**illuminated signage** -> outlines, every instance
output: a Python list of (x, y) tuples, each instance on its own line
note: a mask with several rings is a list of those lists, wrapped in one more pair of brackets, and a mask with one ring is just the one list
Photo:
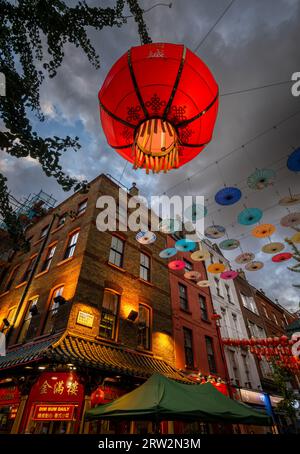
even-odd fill
[(81, 311), (79, 311), (77, 316), (77, 320), (76, 323), (86, 327), (93, 327), (94, 317), (92, 314)]
[(55, 404), (47, 405), (40, 404), (42, 405), (35, 405), (32, 419), (36, 421), (63, 420), (72, 420), (74, 416), (75, 405), (67, 405)]

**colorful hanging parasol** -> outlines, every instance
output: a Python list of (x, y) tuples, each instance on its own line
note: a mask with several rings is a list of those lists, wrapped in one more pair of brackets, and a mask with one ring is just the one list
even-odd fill
[(192, 205), (186, 208), (184, 212), (184, 215), (186, 219), (192, 221), (194, 224), (197, 220), (201, 219), (207, 215), (207, 208), (201, 204), (192, 204)]
[(251, 225), (256, 223), (259, 222), (262, 217), (263, 214), (261, 210), (257, 208), (246, 208), (241, 212), (239, 213), (238, 218), (237, 217), (239, 223), (243, 225)]
[(297, 233), (293, 235), (290, 239), (292, 242), (298, 244), (296, 243), (300, 243), (300, 232), (297, 232)]
[(222, 272), (220, 276), (221, 279), (226, 280), (230, 280), (234, 279), (238, 276), (238, 272), (233, 270), (229, 270)]
[(193, 261), (203, 261), (209, 258), (210, 257), (209, 253), (206, 249), (202, 248), (192, 253), (190, 257)]
[(282, 218), (281, 217), (280, 224), (284, 227), (294, 227), (300, 224), (300, 212), (292, 212), (294, 213), (290, 213)]
[(185, 268), (185, 262), (180, 260), (175, 260), (173, 261), (172, 261), (168, 263), (168, 267), (172, 270), (181, 270)]
[(167, 248), (163, 250), (159, 253), (159, 255), (160, 257), (166, 259), (171, 257), (177, 254), (177, 252), (178, 252), (176, 248)]
[(147, 231), (141, 231), (136, 234), (136, 241), (140, 243), (141, 244), (150, 244), (155, 242), (156, 240), (156, 236), (153, 232)]
[(240, 200), (242, 194), (240, 190), (240, 189), (233, 187), (225, 187), (217, 192), (215, 196), (215, 201), (220, 205), (226, 206), (234, 204)]
[(197, 281), (197, 285), (200, 287), (209, 287), (210, 285), (210, 281), (208, 280), (202, 280), (198, 282)]
[(207, 268), (207, 271), (212, 274), (218, 274), (222, 273), (225, 269), (225, 265), (221, 263), (212, 263), (214, 264), (210, 264)]
[(235, 262), (239, 264), (245, 264), (252, 261), (255, 257), (255, 254), (254, 254), (250, 252), (246, 252), (239, 255), (235, 258)]
[(273, 256), (272, 259), (273, 262), (277, 263), (289, 260), (293, 257), (293, 254), (287, 252), (285, 253), (281, 253)]
[(159, 224), (159, 230), (163, 233), (167, 234), (171, 234), (181, 230), (181, 223), (179, 220), (175, 219), (163, 219)]
[(253, 236), (257, 238), (262, 238), (269, 237), (275, 232), (276, 228), (273, 224), (262, 224), (253, 228), (251, 231), (252, 236)]
[(264, 263), (260, 261), (253, 261), (246, 264), (245, 269), (248, 271), (257, 271), (263, 268), (264, 267)]
[(201, 278), (201, 274), (199, 272), (195, 271), (189, 271), (185, 273), (184, 276), (187, 279), (196, 281), (197, 279), (197, 281)]
[(292, 206), (300, 203), (300, 194), (292, 194), (289, 196), (287, 196), (279, 200), (279, 205), (284, 206)]
[(300, 171), (300, 148), (298, 148), (289, 155), (287, 162), (287, 166), (289, 170), (296, 172)]
[(224, 240), (221, 242), (219, 244), (220, 249), (227, 250), (233, 250), (239, 247), (240, 246), (240, 242), (238, 240), (234, 239), (226, 239), (228, 240)]
[(261, 250), (265, 253), (272, 254), (278, 253), (282, 251), (285, 247), (286, 246), (282, 243), (278, 242), (272, 242), (263, 246)]
[(224, 236), (226, 232), (226, 230), (223, 226), (219, 225), (212, 225), (208, 227), (207, 227), (204, 232), (205, 236), (211, 239), (216, 239), (220, 238)]
[(248, 177), (247, 182), (248, 187), (255, 190), (261, 190), (273, 184), (276, 174), (272, 169), (257, 169)]
[(178, 251), (183, 252), (193, 251), (196, 247), (196, 243), (193, 241), (186, 239), (182, 239), (177, 241), (176, 240), (175, 247)]

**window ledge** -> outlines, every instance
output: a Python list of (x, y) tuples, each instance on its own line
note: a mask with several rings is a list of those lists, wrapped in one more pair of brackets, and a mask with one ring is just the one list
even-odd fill
[(153, 356), (153, 352), (151, 350), (143, 348), (144, 347), (138, 346), (137, 345), (136, 350), (141, 353), (148, 354), (149, 356)]
[(15, 285), (15, 289), (17, 289), (27, 284), (27, 280), (22, 282), (16, 286)]
[(45, 236), (41, 237), (43, 238), (39, 238), (35, 243), (34, 242), (32, 246), (35, 246), (42, 242), (45, 238)]
[(201, 317), (201, 321), (208, 324), (209, 324), (213, 323), (208, 319), (207, 320)]
[(55, 233), (60, 230), (66, 225), (64, 224), (61, 225), (57, 227), (51, 231), (51, 234)]
[(70, 257), (61, 261), (56, 265), (57, 267), (62, 265), (66, 263), (71, 261), (71, 259), (72, 261), (74, 256), (73, 256), (71, 257)]
[(96, 336), (96, 340), (100, 341), (104, 343), (106, 343), (110, 345), (112, 344), (113, 345), (119, 345), (118, 341), (113, 339), (109, 339), (102, 337), (98, 335)]
[(180, 307), (180, 311), (181, 311), (187, 314), (192, 315), (192, 312), (189, 310), (184, 309)]
[(139, 277), (138, 280), (143, 283), (152, 287), (154, 287), (154, 284), (152, 282), (148, 281), (145, 280)]
[(40, 277), (40, 276), (44, 275), (48, 273), (49, 269), (42, 271), (35, 276), (35, 279)]
[(121, 272), (125, 273), (127, 271), (124, 268), (120, 267), (119, 266), (112, 263), (108, 261), (106, 261), (106, 264), (111, 267)]

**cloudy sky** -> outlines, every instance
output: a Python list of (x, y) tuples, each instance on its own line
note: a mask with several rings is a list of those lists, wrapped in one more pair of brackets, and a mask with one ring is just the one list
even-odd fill
[[(63, 158), (64, 170), (73, 176), (90, 180), (102, 172), (110, 174), (128, 187), (136, 181), (143, 195), (147, 197), (165, 192), (169, 195), (205, 195), (208, 211), (205, 225), (220, 224), (226, 227), (229, 237), (241, 239), (243, 251), (252, 251), (265, 265), (262, 271), (247, 273), (248, 280), (259, 288), (263, 288), (271, 298), (276, 298), (289, 309), (297, 309), (300, 299), (300, 290), (292, 287), (293, 282), (300, 284), (300, 275), (286, 270), (287, 263), (273, 264), (268, 255), (259, 251), (266, 240), (251, 239), (250, 228), (237, 225), (236, 216), (245, 206), (261, 208), (264, 212), (262, 221), (276, 224), (277, 230), (271, 241), (281, 241), (295, 232), (278, 225), (280, 218), (289, 212), (286, 208), (278, 206), (278, 199), (288, 194), (288, 187), (295, 193), (300, 193), (300, 177), (286, 169), (286, 158), (300, 143), (300, 97), (292, 97), (290, 82), (258, 90), (234, 94), (229, 93), (279, 82), (289, 81), (294, 72), (300, 71), (300, 0), (236, 0), (221, 20), (198, 48), (200, 43), (228, 5), (230, 0), (173, 0), (172, 9), (162, 6), (153, 9), (144, 16), (153, 42), (183, 43), (201, 57), (211, 69), (219, 85), (221, 95), (219, 112), (213, 140), (197, 158), (185, 166), (166, 175), (145, 176), (143, 171), (132, 171), (130, 163), (125, 167), (125, 161), (107, 146), (99, 121), (97, 93), (110, 67), (129, 47), (140, 44), (136, 25), (131, 17), (122, 28), (106, 29), (100, 32), (90, 32), (91, 39), (101, 59), (101, 68), (97, 71), (89, 65), (85, 56), (73, 46), (66, 46), (64, 62), (56, 78), (44, 82), (41, 93), (42, 105), (47, 120), (41, 125), (35, 120), (35, 126), (42, 135), (79, 136), (82, 147), (76, 154), (70, 151)], [(19, 198), (42, 189), (61, 201), (66, 197), (54, 180), (44, 176), (37, 163), (31, 159), (12, 159), (2, 153), (0, 157), (0, 167), (8, 178), (10, 191)], [(276, 171), (275, 184), (261, 191), (253, 191), (247, 187), (246, 179), (256, 168), (270, 168)], [(224, 209), (214, 203), (214, 195), (224, 184), (235, 185), (243, 191), (243, 198), (238, 204)], [(157, 3), (153, 0), (139, 0), (145, 10)], [(234, 257), (240, 253), (238, 249), (226, 255), (235, 269)], [(115, 1), (101, 1), (102, 6), (113, 6)], [(279, 127), (260, 135), (279, 123)], [(292, 211), (300, 211), (299, 206), (294, 206)], [(100, 3), (87, 0), (90, 5)]]

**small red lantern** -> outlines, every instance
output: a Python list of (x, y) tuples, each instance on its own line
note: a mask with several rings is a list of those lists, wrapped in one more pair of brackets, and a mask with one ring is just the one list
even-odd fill
[(221, 315), (217, 314), (218, 313), (213, 313), (211, 317), (211, 319), (216, 321), (221, 319)]
[(163, 43), (153, 43), (132, 48), (115, 63), (109, 72), (99, 93), (100, 109), (102, 126), (109, 145), (117, 151), (124, 158), (134, 164), (134, 168), (145, 168), (147, 173), (151, 170), (155, 172), (164, 171), (179, 167), (195, 157), (211, 139), (218, 109), (218, 87), (211, 72), (201, 59), (183, 45)]

